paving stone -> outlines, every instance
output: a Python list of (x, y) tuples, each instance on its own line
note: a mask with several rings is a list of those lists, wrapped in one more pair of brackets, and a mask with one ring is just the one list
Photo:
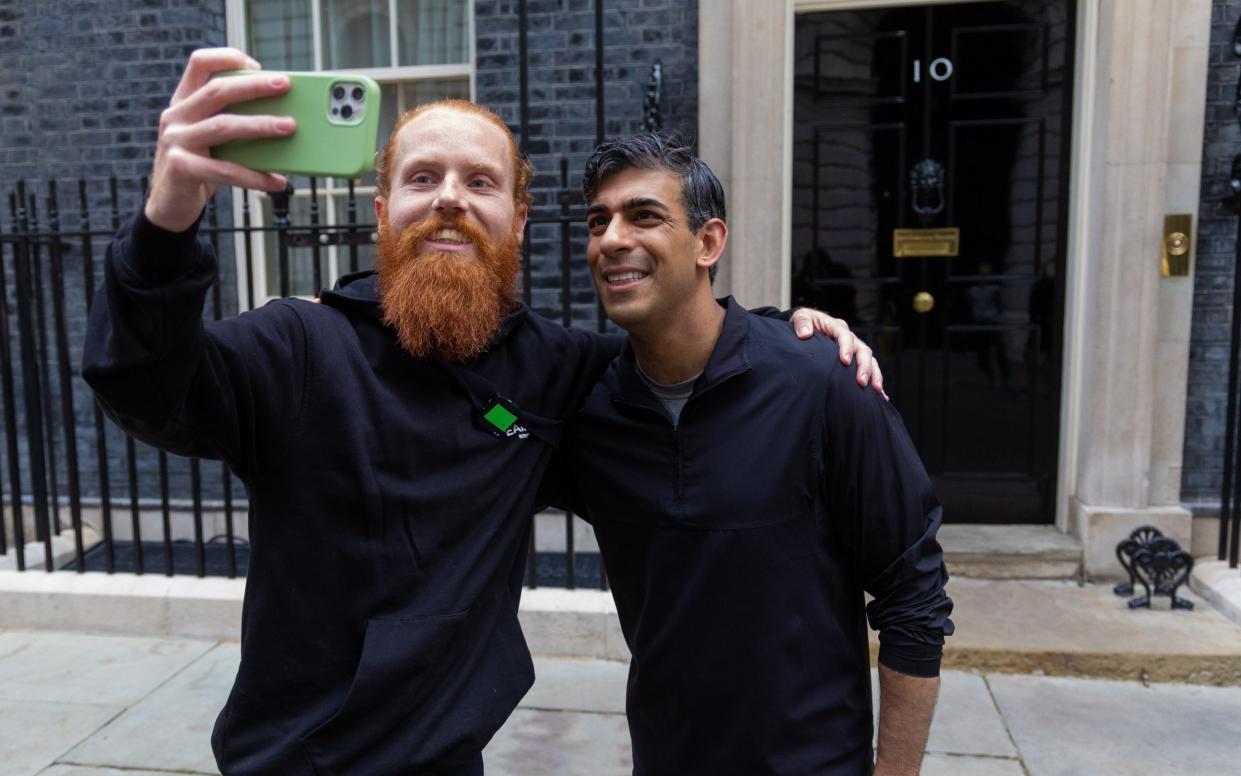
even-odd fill
[(987, 679), (1030, 776), (1079, 776), (1083, 774), (1111, 774), (1164, 776), (1171, 773), (1218, 776), (1237, 773), (1241, 755), (1241, 689), (1157, 684), (1145, 687), (1138, 683), (1041, 677), (989, 675)]
[(943, 671), (941, 679), (940, 695), (927, 746), (928, 752), (1015, 758), (1017, 754), (999, 713), (981, 676), (969, 672)]
[(32, 776), (42, 771), (74, 744), (86, 738), (123, 710), (118, 706), (30, 701), (14, 702), (6, 701), (0, 704), (0, 776)]
[(558, 712), (518, 709), (509, 719), (483, 753), (488, 776), (578, 776), (585, 773), (594, 776), (631, 776), (632, 764), (627, 723), (623, 715), (574, 712)]
[(928, 753), (925, 758), (920, 772), (921, 776), (1026, 776), (1019, 760), (1011, 759)]
[(57, 764), (39, 772), (38, 776), (198, 776), (189, 772), (150, 771), (126, 769), (122, 770), (110, 768), (90, 766), (80, 766)]
[(105, 705), (127, 705), (137, 702), (211, 648), (211, 642), (36, 632), (0, 632), (0, 701), (25, 701), (86, 702)]
[(62, 760), (74, 764), (201, 773), (217, 773), (210, 745), (210, 736), (216, 717), (227, 699), (239, 662), (239, 647), (235, 643), (219, 644), (163, 686), (130, 708), (105, 727), (68, 753)]
[(521, 702), (520, 707), (544, 710), (624, 713), (628, 668), (628, 663), (614, 661), (535, 658), (536, 682)]
[[(976, 673), (959, 671), (942, 671), (940, 693), (926, 748), (926, 752), (959, 755), (981, 755), (987, 758), (1001, 757), (1015, 758), (1017, 754), (983, 678)], [(875, 735), (877, 740), (879, 701), (878, 674), (876, 669), (871, 669), (872, 707), (875, 714)]]

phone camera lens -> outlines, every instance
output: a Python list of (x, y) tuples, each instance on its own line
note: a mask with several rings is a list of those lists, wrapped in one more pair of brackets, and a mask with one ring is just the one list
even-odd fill
[(345, 95), (345, 91), (344, 87), (340, 86), (336, 86), (333, 90), (333, 97), (336, 99), (343, 99)]
[(357, 101), (361, 101), (364, 97), (364, 92), (362, 88), (355, 86), (352, 90), (352, 98)]
[(353, 113), (353, 109), (350, 105), (346, 105), (341, 107), (340, 112), (341, 116), (346, 119), (350, 118)]

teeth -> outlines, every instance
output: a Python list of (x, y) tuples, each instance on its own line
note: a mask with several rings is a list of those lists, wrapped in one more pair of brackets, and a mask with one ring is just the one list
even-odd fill
[(642, 279), (642, 278), (646, 277), (646, 273), (636, 272), (626, 272), (607, 277), (607, 283), (619, 283)]
[(467, 238), (461, 233), (453, 229), (443, 229), (433, 234), (430, 239), (437, 242), (458, 243), (464, 243), (468, 242)]

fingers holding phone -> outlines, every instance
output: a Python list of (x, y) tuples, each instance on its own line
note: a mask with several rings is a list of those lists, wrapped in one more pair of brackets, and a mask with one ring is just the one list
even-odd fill
[[(237, 49), (201, 49), (192, 54), (168, 109), (162, 113), (149, 195), (145, 208), (146, 217), (158, 226), (173, 231), (182, 231), (192, 225), (216, 187), (221, 184), (273, 191), (283, 190), (287, 182), (281, 174), (255, 171), (235, 162), (213, 158), (209, 148), (232, 140), (284, 137), (296, 130), (296, 121), (288, 116), (244, 115), (220, 111), (235, 103), (283, 94), (290, 88), (287, 76), (261, 73), (256, 61)], [(213, 75), (224, 70), (254, 70), (254, 74), (212, 79)]]

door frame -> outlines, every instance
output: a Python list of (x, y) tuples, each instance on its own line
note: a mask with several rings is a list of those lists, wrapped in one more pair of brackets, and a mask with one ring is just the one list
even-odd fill
[[(1210, 0), (1138, 0), (1141, 13), (1126, 13), (1110, 0), (1077, 0), (1064, 287), (1062, 360), (1055, 526), (1087, 539), (1082, 508), (1094, 504), (1131, 510), (1178, 503), (1185, 400), (1184, 368), (1187, 364), (1192, 282), (1160, 285), (1143, 276), (1141, 290), (1153, 309), (1145, 314), (1159, 342), (1121, 344), (1124, 327), (1101, 321), (1100, 307), (1125, 301), (1094, 265), (1115, 262), (1127, 247), (1150, 248), (1155, 269), (1162, 224), (1152, 223), (1167, 205), (1196, 216), (1206, 78), (1205, 51), (1209, 39)], [(716, 284), (721, 293), (733, 293), (745, 305), (790, 303), (793, 100), (793, 36), (796, 14), (831, 10), (876, 10), (900, 6), (944, 4), (945, 0), (719, 0), (699, 5), (699, 152), (719, 173), (730, 198), (730, 251)], [(1153, 173), (1164, 173), (1151, 183), (1168, 189), (1158, 202), (1148, 203), (1136, 236), (1116, 236), (1110, 224), (1125, 203), (1116, 167), (1134, 163), (1113, 148), (1119, 136), (1131, 155), (1150, 153)], [(1147, 391), (1145, 405), (1125, 413), (1100, 407), (1097, 395), (1101, 370), (1136, 359), (1140, 368), (1156, 360), (1163, 369), (1176, 375)], [(1111, 467), (1097, 464), (1096, 434), (1116, 434), (1115, 425), (1144, 419), (1145, 447), (1134, 457)], [(1118, 106), (1118, 92), (1135, 83), (1170, 104), (1171, 111), (1149, 110), (1146, 104)], [(1132, 41), (1156, 43), (1136, 60), (1143, 70), (1112, 86), (1108, 78), (1134, 62), (1121, 52)], [(1172, 130), (1189, 134), (1198, 149), (1197, 158), (1173, 158)], [(1198, 49), (1203, 53), (1201, 67), (1183, 66), (1173, 73), (1172, 48)], [(1099, 360), (1101, 348), (1126, 352)], [(1185, 10), (1193, 10), (1184, 29), (1176, 29)], [(1163, 472), (1162, 493), (1148, 483)], [(1158, 91), (1177, 75), (1178, 90)], [(1164, 413), (1156, 429), (1148, 416)]]

